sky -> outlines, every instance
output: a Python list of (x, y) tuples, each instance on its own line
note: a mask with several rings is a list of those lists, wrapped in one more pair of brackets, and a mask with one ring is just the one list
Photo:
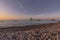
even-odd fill
[(59, 19), (60, 17), (60, 0), (0, 0), (0, 20), (10, 20), (15, 19), (13, 20), (17, 19), (21, 20), (22, 19), (27, 19), (33, 17), (31, 18), (44, 19), (52, 19), (50, 18)]

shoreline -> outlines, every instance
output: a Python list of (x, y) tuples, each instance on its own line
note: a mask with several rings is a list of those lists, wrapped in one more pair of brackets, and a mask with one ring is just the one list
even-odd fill
[(43, 28), (47, 27), (50, 28), (55, 25), (57, 25), (57, 23), (51, 23), (47, 24), (43, 24), (33, 25), (21, 26), (15, 26), (3, 28), (0, 28), (0, 31), (24, 31), (34, 29)]

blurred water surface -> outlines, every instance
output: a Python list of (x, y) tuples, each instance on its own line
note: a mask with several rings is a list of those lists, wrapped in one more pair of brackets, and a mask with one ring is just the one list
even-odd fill
[(57, 23), (57, 21), (34, 21), (26, 20), (22, 20), (18, 21), (20, 20), (15, 21), (13, 20), (14, 21), (11, 20), (9, 21), (0, 21), (0, 27), (6, 27), (17, 26), (21, 26), (32, 25), (44, 24), (51, 23)]

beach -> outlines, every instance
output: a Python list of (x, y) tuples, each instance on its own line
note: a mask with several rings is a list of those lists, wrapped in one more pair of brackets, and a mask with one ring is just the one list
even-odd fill
[[(60, 38), (60, 33), (59, 35), (60, 31), (60, 22), (55, 22), (53, 23), (47, 23), (35, 25), (34, 23), (34, 25), (30, 25), (20, 26), (14, 26), (10, 27), (0, 28), (0, 36), (1, 40), (3, 39), (7, 40), (5, 39), (9, 40), (22, 40), (26, 39), (29, 40), (33, 40), (37, 39), (42, 40), (51, 39), (56, 40), (60, 39), (59, 36)], [(15, 37), (15, 38), (14, 39), (14, 37)], [(34, 37), (34, 38), (33, 39), (33, 37)], [(49, 37), (49, 38), (48, 39), (48, 37)], [(8, 39), (8, 38), (9, 38), (10, 39)]]

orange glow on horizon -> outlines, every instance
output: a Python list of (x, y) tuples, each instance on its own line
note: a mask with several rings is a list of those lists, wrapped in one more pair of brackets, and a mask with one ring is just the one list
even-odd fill
[(12, 13), (11, 13), (4, 11), (0, 11), (0, 20), (20, 20), (28, 18), (29, 17), (27, 17), (24, 15), (19, 15), (19, 16)]
[(15, 20), (20, 19), (24, 19), (24, 17), (19, 16), (21, 17), (13, 16), (0, 16), (0, 20)]
[(6, 15), (8, 14), (4, 15), (3, 14), (1, 15), (0, 16), (0, 20), (20, 20), (28, 18), (28, 17), (23, 16), (21, 15), (22, 16), (10, 15)]

